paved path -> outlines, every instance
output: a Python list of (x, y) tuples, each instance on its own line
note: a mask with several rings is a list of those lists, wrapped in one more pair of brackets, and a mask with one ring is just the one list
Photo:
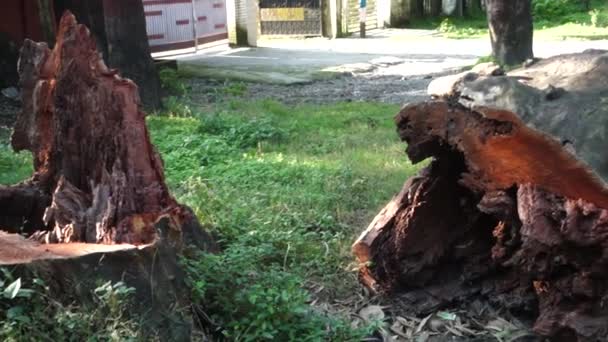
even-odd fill
[[(260, 42), (260, 46), (256, 48), (241, 48), (231, 49), (224, 45), (192, 54), (173, 56), (184, 70), (204, 77), (237, 79), (282, 84), (303, 83), (326, 78), (337, 72), (358, 73), (371, 71), (380, 75), (411, 76), (445, 72), (473, 64), (479, 57), (490, 55), (489, 39), (447, 39), (437, 36), (433, 31), (386, 29), (370, 31), (368, 39), (348, 38), (330, 40), (323, 38), (295, 39), (268, 39)], [(579, 52), (591, 48), (608, 49), (608, 41), (536, 41), (534, 46), (535, 56), (544, 57), (565, 53)]]

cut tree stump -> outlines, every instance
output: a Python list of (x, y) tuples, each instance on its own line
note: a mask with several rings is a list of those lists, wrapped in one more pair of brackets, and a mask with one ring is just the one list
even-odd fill
[(12, 146), (16, 151), (29, 150), (33, 155), (35, 172), (31, 180), (16, 187), (0, 188), (0, 200), (16, 196), (15, 192), (39, 196), (40, 200), (27, 202), (31, 215), (24, 215), (24, 208), (1, 207), (0, 222), (11, 224), (2, 228), (17, 231), (23, 227), (32, 232), (31, 222), (45, 223), (37, 228), (39, 237), (48, 242), (70, 242), (146, 244), (155, 241), (154, 223), (162, 216), (180, 217), (188, 212), (173, 199), (165, 183), (162, 162), (150, 141), (136, 86), (131, 80), (121, 78), (116, 70), (108, 69), (96, 49), (95, 41), (85, 26), (78, 25), (73, 15), (67, 14), (61, 19), (56, 46), (50, 51), (45, 44), (26, 40), (22, 49), (18, 68), (23, 97), (23, 109), (17, 120), (12, 138)]
[(167, 340), (187, 340), (192, 338), (192, 322), (197, 313), (191, 312), (190, 289), (186, 287), (185, 273), (179, 262), (180, 255), (190, 252), (189, 246), (213, 253), (217, 248), (212, 238), (204, 230), (191, 209), (178, 203), (170, 193), (165, 182), (162, 160), (150, 141), (136, 85), (130, 80), (119, 77), (117, 70), (108, 69), (97, 50), (95, 41), (85, 26), (78, 24), (73, 14), (67, 13), (61, 19), (54, 48), (49, 50), (46, 43), (24, 42), (18, 66), (23, 106), (12, 135), (12, 146), (16, 151), (29, 150), (33, 154), (34, 174), (31, 179), (13, 186), (0, 186), (0, 265), (10, 266), (14, 276), (43, 278), (50, 287), (54, 298), (81, 303), (100, 282), (123, 281), (135, 288), (137, 300), (132, 311), (143, 321), (145, 338)]
[(363, 284), (374, 290), (390, 294), (404, 294), (417, 298), (419, 306), (433, 308), (471, 301), (480, 297), (520, 315), (535, 318), (534, 331), (541, 335), (564, 341), (608, 340), (608, 190), (600, 178), (552, 137), (528, 127), (512, 112), (482, 107), (467, 108), (454, 101), (432, 101), (404, 107), (396, 118), (399, 136), (408, 144), (406, 153), (414, 163), (432, 157), (433, 161), (416, 176), (408, 180), (401, 191), (378, 215), (352, 247), (360, 265), (360, 278)]

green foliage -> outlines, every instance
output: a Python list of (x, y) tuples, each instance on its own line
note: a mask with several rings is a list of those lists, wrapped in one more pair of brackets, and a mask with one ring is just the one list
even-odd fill
[(221, 88), (220, 88), (224, 94), (231, 96), (243, 96), (247, 91), (247, 87), (245, 83), (241, 82), (232, 82)]
[(97, 287), (92, 294), (93, 302), (88, 304), (72, 305), (65, 305), (49, 294), (49, 289), (42, 280), (36, 278), (30, 281), (25, 281), (19, 277), (15, 279), (7, 269), (0, 268), (0, 340), (7, 341), (135, 341), (140, 339), (139, 325), (128, 317), (127, 310), (129, 299), (134, 291), (121, 282), (113, 284), (108, 282)]
[(184, 99), (173, 96), (168, 96), (162, 100), (165, 110), (164, 114), (175, 117), (189, 117), (193, 116), (193, 112), (189, 105), (185, 103)]
[(266, 243), (261, 244), (244, 249), (239, 245), (229, 248), (221, 255), (202, 255), (186, 261), (194, 298), (205, 305), (206, 310), (213, 313), (211, 318), (222, 327), (222, 334), (230, 340), (255, 341), (265, 340), (272, 341), (360, 341), (371, 331), (372, 326), (353, 330), (345, 320), (320, 314), (309, 306), (310, 296), (301, 286), (303, 280), (294, 273), (286, 271), (280, 266), (279, 260), (270, 261), (275, 253), (274, 248)]
[(0, 128), (0, 184), (6, 185), (15, 184), (31, 176), (32, 172), (32, 162), (31, 153), (25, 151), (18, 153), (14, 153), (9, 143), (9, 131)]
[(202, 117), (200, 127), (201, 133), (218, 136), (220, 136), (228, 142), (240, 148), (254, 147), (263, 142), (271, 142), (278, 143), (284, 139), (286, 135), (285, 131), (277, 127), (273, 123), (269, 118), (253, 118), (249, 120), (243, 120), (242, 118), (225, 116), (220, 114), (204, 117)]
[(582, 10), (581, 3), (579, 0), (532, 0), (532, 11), (535, 20), (543, 20), (562, 23), (563, 18), (569, 14), (574, 12), (578, 12)]
[(174, 96), (181, 96), (186, 95), (187, 91), (187, 87), (182, 78), (176, 70), (171, 68), (164, 68), (159, 71), (159, 75), (161, 82), (161, 86), (164, 91), (168, 94)]
[[(591, 1), (591, 10), (587, 9), (582, 0), (533, 0), (532, 7), (534, 19), (535, 39), (548, 40), (561, 39), (606, 39), (608, 35), (608, 3), (603, 0), (597, 0)], [(411, 22), (411, 27), (425, 29), (435, 29), (445, 37), (455, 39), (488, 37), (487, 21), (483, 14), (479, 16), (467, 17), (456, 17), (414, 18)]]
[(289, 107), (273, 101), (246, 102), (224, 101), (210, 114), (202, 114), (197, 118), (181, 118), (158, 116), (148, 118), (151, 135), (163, 158), (168, 182), (179, 200), (191, 206), (204, 224), (213, 227), (223, 248), (221, 255), (201, 255), (185, 260), (194, 296), (207, 314), (223, 328), (222, 333), (230, 340), (247, 340), (360, 341), (374, 326), (352, 329), (345, 316), (321, 311), (309, 305), (309, 301), (330, 302), (334, 299), (348, 300), (357, 290), (356, 274), (352, 272), (350, 245), (355, 237), (411, 174), (418, 169), (409, 163), (403, 153), (403, 145), (396, 136), (392, 118), (399, 108), (393, 105), (360, 103)]
[(598, 28), (603, 28), (608, 27), (608, 14), (606, 11), (602, 11), (599, 9), (593, 9), (588, 12), (588, 13), (590, 20), (591, 26)]

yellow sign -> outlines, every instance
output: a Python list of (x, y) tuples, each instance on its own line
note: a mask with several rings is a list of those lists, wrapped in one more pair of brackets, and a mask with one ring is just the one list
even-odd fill
[(260, 11), (261, 21), (304, 21), (305, 16), (304, 13), (304, 8), (262, 8)]

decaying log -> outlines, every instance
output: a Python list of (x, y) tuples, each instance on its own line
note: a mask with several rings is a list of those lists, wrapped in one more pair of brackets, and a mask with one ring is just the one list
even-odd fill
[(583, 163), (578, 160), (556, 140), (527, 126), (512, 112), (481, 107), (470, 109), (453, 102), (433, 101), (404, 107), (396, 118), (399, 136), (408, 144), (406, 153), (414, 163), (433, 156), (433, 161), (415, 177), (406, 182), (401, 192), (383, 209), (352, 247), (360, 265), (360, 278), (366, 286), (381, 292), (423, 295), (436, 307), (470, 300), (480, 296), (520, 314), (536, 317), (534, 330), (541, 335), (570, 340), (608, 340), (608, 192), (603, 182)]
[(72, 242), (148, 244), (156, 239), (155, 221), (167, 215), (180, 222), (191, 213), (174, 200), (165, 184), (162, 162), (150, 141), (136, 86), (131, 80), (121, 78), (116, 70), (108, 69), (97, 50), (95, 41), (86, 27), (77, 23), (73, 15), (67, 13), (62, 17), (54, 49), (48, 50), (46, 43), (37, 43), (27, 40), (23, 46), (18, 67), (22, 92), (23, 111), (18, 117), (12, 137), (12, 146), (16, 151), (27, 150), (32, 151), (34, 162), (34, 174), (31, 180), (16, 187), (0, 188), (0, 199), (9, 199), (29, 193), (29, 201), (35, 195), (42, 200), (27, 205), (30, 215), (24, 215), (24, 209), (13, 206), (0, 206), (0, 229), (20, 232), (29, 221), (28, 232), (32, 232), (31, 222), (40, 224), (36, 236), (49, 242)]

